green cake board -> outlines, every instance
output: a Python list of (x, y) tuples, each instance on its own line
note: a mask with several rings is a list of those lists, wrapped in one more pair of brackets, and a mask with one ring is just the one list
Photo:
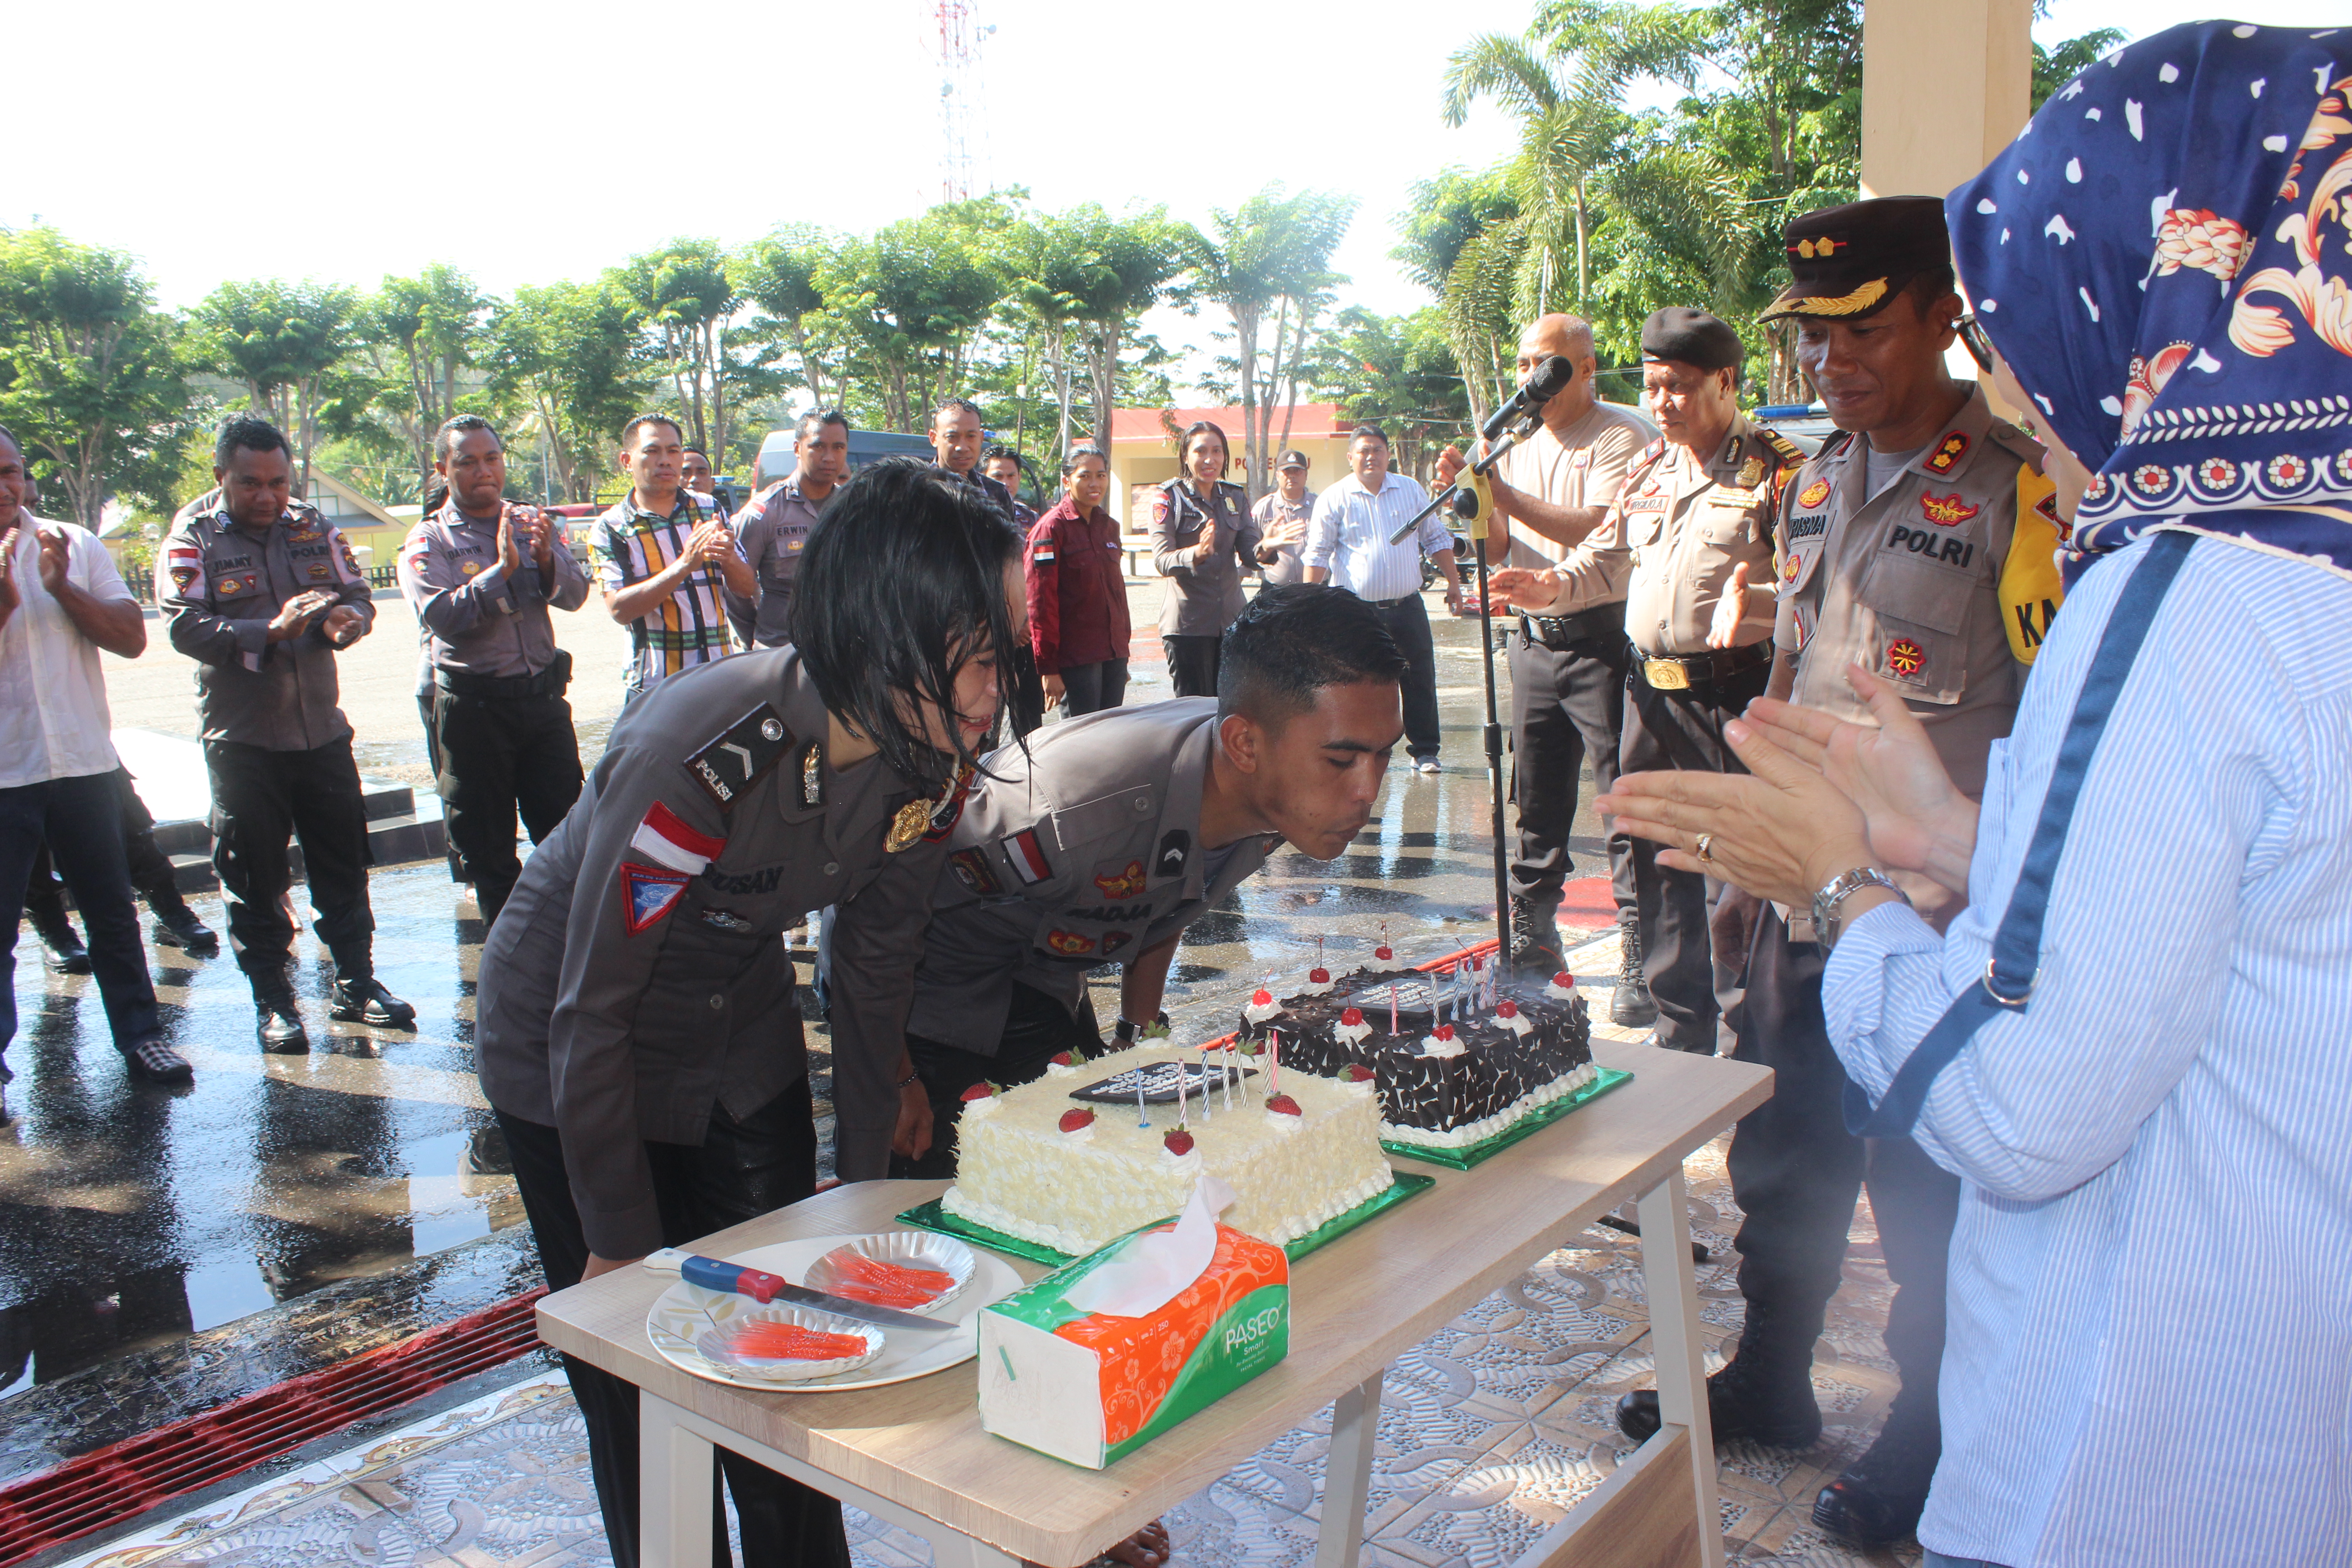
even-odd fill
[(1460, 1148), (1437, 1148), (1383, 1140), (1381, 1147), (1391, 1154), (1422, 1163), (1468, 1170), (1633, 1078), (1630, 1072), (1600, 1068), (1593, 1081), (1575, 1091), (1538, 1109), (1492, 1137)]
[[(1073, 1261), (1071, 1255), (984, 1226), (946, 1212), (936, 1198), (896, 1215), (900, 1223), (954, 1237), (997, 1252), (1055, 1267)], [(1433, 1177), (1393, 1172), (1391, 1187), (1284, 1247), (1286, 1257), (1294, 1262), (1436, 1184)]]

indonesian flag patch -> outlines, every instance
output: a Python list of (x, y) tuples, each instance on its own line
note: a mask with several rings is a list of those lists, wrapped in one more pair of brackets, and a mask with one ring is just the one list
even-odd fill
[(690, 827), (664, 804), (656, 801), (646, 815), (632, 837), (631, 847), (664, 867), (689, 878), (701, 873), (725, 848), (725, 839), (706, 836)]
[(685, 872), (656, 868), (625, 860), (620, 868), (624, 894), (624, 912), (627, 933), (633, 937), (643, 932), (670, 913), (683, 895), (689, 878)]
[(1054, 875), (1050, 865), (1038, 844), (1034, 828), (1001, 841), (1001, 846), (1016, 875), (1026, 884), (1034, 884), (1049, 879)]

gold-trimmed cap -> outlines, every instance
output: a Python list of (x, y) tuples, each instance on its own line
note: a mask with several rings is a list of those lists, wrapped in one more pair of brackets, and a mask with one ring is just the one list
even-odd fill
[(1924, 196), (1899, 196), (1868, 200), (1808, 212), (1790, 221), (1783, 236), (1792, 281), (1759, 317), (1767, 321), (1796, 315), (1857, 321), (1879, 311), (1919, 273), (1950, 265), (1951, 255), (1941, 199)]

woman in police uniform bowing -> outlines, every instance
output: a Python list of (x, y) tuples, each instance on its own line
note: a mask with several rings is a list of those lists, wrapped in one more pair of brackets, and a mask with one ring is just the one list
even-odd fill
[[(997, 655), (1023, 637), (1019, 536), (981, 495), (912, 464), (872, 467), (838, 493), (802, 556), (792, 644), (704, 665), (659, 683), (625, 714), (570, 816), (532, 858), (490, 934), (481, 960), (477, 1048), (480, 1081), (506, 1134), (551, 1289), (560, 1289), (811, 1195), (817, 1142), (792, 967), (779, 937), (812, 909), (856, 902), (872, 935), (835, 952), (834, 1005), (877, 1040), (900, 1037), (915, 954), (951, 825), (998, 708)], [(751, 1562), (847, 1564), (837, 1503), (737, 1456), (721, 1455)], [(572, 1361), (566, 1368), (589, 1428), (594, 1479), (616, 1564), (637, 1559), (637, 1391), (612, 1375)], [(844, 1178), (881, 1176), (889, 1128), (836, 1130)], [(891, 1106), (891, 1062), (835, 1059), (836, 1078), (870, 1074), (887, 1086), (854, 1100)]]

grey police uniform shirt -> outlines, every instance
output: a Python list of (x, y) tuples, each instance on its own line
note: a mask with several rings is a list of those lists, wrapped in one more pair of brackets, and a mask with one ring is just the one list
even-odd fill
[(1783, 554), (1775, 641), (1797, 668), (1790, 700), (1865, 723), (1873, 721), (1844, 679), (1848, 663), (1858, 663), (1895, 686), (1922, 722), (1955, 786), (1972, 798), (1981, 796), (1991, 742), (2009, 733), (2027, 672), (2011, 650), (1998, 588), (2015, 528), (2020, 468), (2041, 472), (2042, 448), (2016, 427), (1996, 418), (1981, 390), (1975, 387), (1942, 432), (1875, 496), (1866, 493), (1867, 438), (1835, 438), (1807, 463), (1786, 489), (1780, 529)]
[[(1241, 486), (1222, 481), (1213, 493), (1213, 506), (1202, 501), (1181, 478), (1158, 486), (1152, 499), (1152, 514), (1148, 530), (1157, 567), (1166, 581), (1158, 628), (1163, 636), (1219, 636), (1245, 608), (1244, 576), (1255, 570), (1259, 531)], [(1215, 552), (1212, 522), (1222, 521), (1226, 548)]]
[(1775, 608), (1773, 595), (1774, 520), (1782, 485), (1804, 457), (1788, 439), (1737, 414), (1720, 446), (1702, 458), (1676, 443), (1654, 443), (1629, 472), (1603, 527), (1633, 552), (1627, 595), (1627, 632), (1639, 653), (1651, 656), (1704, 654), (1717, 606), (1738, 563), (1748, 564), (1750, 596), (1734, 647), (1748, 647), (1771, 637)]
[(757, 584), (757, 603), (728, 590), (725, 596), (729, 619), (746, 643), (763, 647), (779, 647), (789, 639), (789, 617), (796, 571), (810, 533), (821, 514), (824, 503), (809, 501), (801, 492), (794, 474), (762, 490), (732, 520), (739, 552), (752, 569)]
[[(894, 1086), (915, 957), (943, 857), (952, 803), (929, 820), (938, 825), (897, 854), (885, 848), (895, 815), (919, 795), (877, 755), (837, 773), (824, 759), (826, 712), (794, 648), (754, 651), (669, 676), (624, 712), (571, 814), (531, 858), (483, 949), (478, 988), (477, 1063), (484, 1094), (500, 1112), (558, 1130), (588, 1246), (602, 1258), (636, 1257), (663, 1245), (644, 1142), (701, 1144), (715, 1104), (741, 1118), (765, 1105), (807, 1070), (791, 963), (780, 937), (812, 910), (836, 903), (861, 916), (849, 935), (836, 935), (832, 973), (837, 1163), (845, 1181), (883, 1176), (898, 1099)], [(871, 1056), (842, 1048), (841, 1036), (874, 1043)]]
[(1215, 700), (1196, 697), (1100, 712), (1032, 733), (1026, 756), (1015, 746), (992, 753), (954, 830), (924, 943), (907, 1032), (983, 1056), (995, 1055), (1016, 982), (1045, 993), (1075, 1013), (1085, 993), (1087, 970), (1103, 963), (1123, 963), (1178, 934), (1264, 863), (1279, 838), (1254, 836), (1238, 841), (1214, 878), (1208, 877), (1199, 818), (1217, 729)]
[(298, 637), (271, 644), (267, 628), (285, 603), (307, 592), (325, 589), (361, 616), (360, 637), (372, 629), (375, 613), (365, 575), (341, 533), (308, 503), (294, 503), (259, 534), (232, 525), (217, 489), (187, 504), (176, 514), (157, 555), (157, 596), (174, 649), (198, 661), (195, 678), (203, 740), (237, 742), (273, 751), (309, 751), (350, 736), (352, 728), (340, 709), (335, 648), (326, 637), (323, 613)]
[[(1541, 426), (1506, 454), (1496, 470), (1506, 485), (1562, 509), (1607, 508), (1616, 498), (1629, 472), (1657, 437), (1656, 429), (1636, 411), (1620, 405), (1599, 402), (1563, 432)], [(1560, 616), (1624, 600), (1631, 554), (1618, 542), (1604, 521), (1575, 546), (1563, 545), (1516, 520), (1510, 522), (1507, 565), (1552, 573), (1559, 587), (1550, 604), (1526, 606), (1530, 614)]]
[(1318, 496), (1313, 490), (1304, 491), (1299, 501), (1290, 502), (1276, 489), (1261, 497), (1251, 513), (1260, 531), (1260, 550), (1279, 528), (1294, 526), (1297, 536), (1276, 548), (1276, 560), (1270, 563), (1261, 563), (1263, 580), (1269, 584), (1290, 584), (1306, 581), (1303, 556)]
[(576, 612), (588, 597), (588, 578), (559, 530), (551, 540), (551, 564), (542, 568), (526, 549), (520, 569), (509, 575), (499, 559), (498, 517), (479, 521), (465, 514), (453, 500), (413, 528), (401, 550), (397, 573), (401, 589), (422, 626), (425, 660), (432, 668), (496, 679), (521, 679), (545, 671), (558, 650), (549, 606)]

